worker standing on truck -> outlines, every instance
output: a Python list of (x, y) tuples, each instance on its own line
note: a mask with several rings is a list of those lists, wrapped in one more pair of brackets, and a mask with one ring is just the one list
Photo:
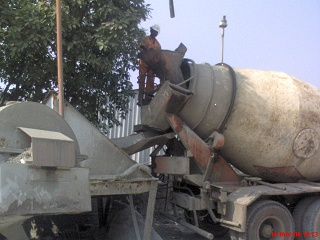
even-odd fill
[[(139, 64), (139, 74), (138, 81), (139, 85), (138, 104), (140, 106), (151, 101), (151, 97), (152, 98), (150, 93), (154, 90), (154, 77), (155, 79), (154, 73), (148, 66), (147, 64), (140, 59)], [(160, 32), (160, 25), (156, 24), (150, 27), (150, 35), (143, 38), (141, 42), (140, 49), (142, 51), (153, 49), (161, 49), (161, 44), (157, 41), (156, 37)], [(145, 99), (143, 98), (144, 94), (146, 94)], [(149, 93), (150, 95), (147, 94)]]

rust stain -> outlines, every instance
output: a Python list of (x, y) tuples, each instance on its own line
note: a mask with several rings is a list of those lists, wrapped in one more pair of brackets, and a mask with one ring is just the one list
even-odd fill
[(201, 167), (204, 169), (207, 167), (208, 162), (211, 158), (212, 153), (208, 146), (206, 144), (204, 145), (192, 136), (189, 136), (188, 141), (190, 149), (196, 161), (199, 165)]
[(194, 157), (197, 164), (202, 170), (203, 171), (206, 169), (208, 161), (210, 160), (211, 155), (211, 151), (208, 145), (199, 137), (176, 115), (171, 114), (167, 114), (168, 119), (174, 131), (178, 134), (181, 139), (181, 140), (186, 148), (191, 151), (191, 152)]
[(297, 182), (298, 180), (305, 179), (305, 178), (294, 166), (276, 167), (270, 167), (272, 168), (254, 165), (255, 169), (256, 169), (263, 179), (272, 179), (273, 181), (282, 182)]
[(214, 159), (214, 162), (211, 169), (212, 169), (212, 175), (211, 182), (239, 182), (240, 180), (240, 178), (230, 165), (225, 159), (220, 156), (216, 159)]
[(181, 132), (183, 128), (182, 123), (179, 118), (175, 115), (170, 115), (172, 114), (168, 115), (168, 117), (171, 123), (173, 128), (174, 128), (174, 130), (177, 134), (181, 134), (179, 133)]

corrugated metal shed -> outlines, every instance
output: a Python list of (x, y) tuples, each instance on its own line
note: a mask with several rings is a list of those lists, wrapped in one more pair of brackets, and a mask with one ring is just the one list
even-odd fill
[[(129, 112), (126, 117), (127, 118), (123, 119), (118, 115), (117, 117), (121, 123), (121, 125), (119, 126), (113, 126), (115, 127), (109, 129), (108, 134), (109, 139), (128, 136), (134, 133), (134, 125), (140, 124), (141, 122), (140, 116), (141, 109), (137, 106), (138, 96), (137, 98), (138, 92), (138, 90), (135, 90), (135, 97), (130, 99), (129, 106)], [(148, 149), (132, 155), (131, 158), (139, 163), (146, 164), (150, 164), (151, 160), (149, 156), (153, 150), (153, 148), (149, 148), (151, 149)]]

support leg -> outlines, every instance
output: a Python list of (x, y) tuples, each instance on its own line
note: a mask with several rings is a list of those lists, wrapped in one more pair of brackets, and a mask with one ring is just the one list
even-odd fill
[(144, 240), (150, 240), (151, 238), (152, 227), (153, 221), (154, 212), (156, 197), (158, 184), (157, 180), (153, 180), (150, 184), (150, 189), (149, 193), (147, 210), (146, 217), (146, 222), (144, 232)]
[(141, 240), (141, 237), (139, 228), (136, 215), (134, 207), (133, 198), (133, 197), (130, 193), (129, 198), (129, 200), (131, 212), (133, 222), (135, 231), (136, 237), (137, 240)]

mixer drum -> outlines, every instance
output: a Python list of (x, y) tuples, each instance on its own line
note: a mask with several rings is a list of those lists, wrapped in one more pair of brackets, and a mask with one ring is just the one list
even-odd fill
[[(233, 106), (231, 103), (233, 86), (229, 68), (223, 66), (211, 66), (207, 64), (196, 64), (191, 70), (195, 77), (190, 83), (189, 88), (194, 94), (180, 114), (181, 118), (204, 140), (215, 130), (221, 129), (225, 137), (225, 145), (221, 151), (222, 156), (237, 168), (245, 173), (271, 181), (284, 182), (293, 182), (303, 179), (311, 181), (320, 180), (320, 152), (319, 148), (320, 136), (320, 90), (286, 74), (279, 72), (242, 69), (235, 69), (236, 81), (236, 92)], [(230, 104), (232, 105), (229, 117), (224, 125), (222, 126)]]

